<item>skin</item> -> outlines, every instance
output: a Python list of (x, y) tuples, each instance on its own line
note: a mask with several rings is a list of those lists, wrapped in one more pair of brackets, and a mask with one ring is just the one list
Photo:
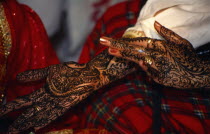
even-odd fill
[[(117, 40), (105, 37), (101, 39), (105, 41), (101, 44), (108, 46), (110, 54), (114, 56), (130, 60), (135, 62), (139, 64), (142, 69), (147, 72), (154, 81), (160, 84), (171, 87), (180, 88), (199, 88), (203, 87), (205, 88), (210, 87), (210, 66), (209, 62), (203, 61), (199, 58), (190, 42), (185, 39), (181, 37), (177, 34), (161, 25), (157, 22), (155, 22), (154, 26), (156, 30), (165, 40), (159, 40), (147, 38), (145, 37), (141, 38), (125, 39), (121, 39)], [(151, 58), (152, 64), (148, 64), (147, 57)], [(137, 50), (141, 50), (140, 52)]]
[(32, 128), (35, 130), (37, 130), (45, 126), (64, 114), (68, 110), (75, 105), (83, 100), (88, 96), (94, 91), (110, 83), (123, 77), (129, 73), (133, 72), (135, 64), (123, 59), (116, 58), (108, 54), (107, 50), (106, 50), (100, 54), (88, 63), (86, 64), (79, 64), (72, 62), (50, 66), (46, 68), (34, 70), (30, 70), (22, 73), (17, 76), (17, 79), (22, 82), (30, 82), (39, 80), (46, 79), (46, 83), (44, 87), (36, 91), (31, 94), (21, 97), (13, 101), (8, 103), (0, 108), (0, 117), (8, 113), (8, 112), (16, 110), (21, 108), (28, 107), (27, 110), (20, 115), (9, 128), (9, 132), (16, 133)]
[[(101, 88), (101, 87), (119, 79), (136, 70), (136, 64), (134, 62), (138, 63), (142, 69), (146, 71), (156, 82), (164, 85), (179, 88), (190, 88), (209, 87), (209, 64), (199, 59), (190, 43), (173, 32), (156, 22), (155, 27), (157, 31), (166, 41), (161, 40), (149, 39), (153, 42), (148, 43), (149, 38), (122, 39), (116, 40), (109, 38), (102, 38), (100, 42), (104, 45), (109, 46), (109, 49), (104, 51), (88, 63), (82, 65), (72, 62), (50, 66), (46, 68), (35, 70), (30, 70), (22, 73), (17, 76), (17, 79), (22, 82), (28, 82), (46, 79), (46, 83), (44, 87), (28, 95), (19, 98), (13, 101), (8, 103), (0, 108), (0, 117), (11, 111), (19, 109), (24, 107), (28, 107), (26, 111), (22, 113), (22, 115), (18, 117), (10, 127), (8, 132), (16, 133), (32, 128), (36, 130), (40, 129), (64, 114), (69, 109), (83, 100), (93, 92)], [(152, 58), (152, 65), (146, 63), (146, 55)], [(144, 51), (139, 52), (139, 48)], [(108, 52), (112, 55), (117, 57), (110, 56)]]

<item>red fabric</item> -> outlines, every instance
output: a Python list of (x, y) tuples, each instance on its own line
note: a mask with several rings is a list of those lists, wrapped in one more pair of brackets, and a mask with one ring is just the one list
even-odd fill
[[(147, 81), (148, 77), (142, 72), (136, 72), (117, 82), (103, 89), (101, 89), (94, 95), (90, 97), (84, 108), (84, 114), (82, 114), (82, 119), (81, 128), (105, 128), (114, 134), (123, 133), (127, 134), (140, 133), (149, 134), (154, 133), (152, 128), (153, 118), (153, 101), (151, 97), (156, 90), (160, 90), (161, 102), (161, 118), (162, 122), (161, 131), (163, 133), (182, 133), (180, 134), (193, 133), (206, 134), (210, 133), (210, 97), (209, 92), (202, 89), (182, 90), (175, 89), (164, 87), (154, 87)], [(105, 49), (105, 47), (99, 44), (99, 38), (104, 35), (116, 38), (120, 38), (126, 27), (129, 17), (125, 18), (119, 17), (124, 15), (128, 12), (127, 8), (122, 8), (127, 6), (121, 3), (110, 8), (99, 21), (93, 31), (88, 38), (80, 57), (80, 63), (86, 63), (93, 57)], [(134, 10), (141, 1), (135, 0), (131, 2), (123, 2), (126, 4), (131, 3)], [(137, 17), (135, 15), (133, 21), (135, 21)]]
[[(123, 2), (115, 5), (109, 8), (105, 14), (99, 19), (93, 31), (87, 39), (85, 44), (84, 45), (79, 61), (81, 63), (85, 63), (98, 54), (103, 51), (106, 47), (103, 46), (99, 44), (99, 38), (104, 35), (109, 35), (113, 37), (117, 37), (119, 38), (129, 26), (134, 25), (137, 19), (139, 13), (141, 1), (137, 0), (133, 0), (131, 1)], [(88, 128), (84, 125), (86, 121), (86, 115), (84, 111), (83, 112), (84, 108), (92, 104), (89, 104), (88, 100), (86, 100), (75, 107), (73, 108), (61, 118), (57, 120), (58, 121), (52, 123), (43, 129), (39, 131), (39, 133), (43, 133), (49, 131), (53, 131), (65, 129), (81, 129)], [(130, 19), (128, 13), (132, 13)], [(113, 24), (115, 27), (114, 29), (112, 26)], [(103, 129), (104, 129), (104, 127), (100, 127)]]
[[(121, 37), (125, 30), (130, 26), (134, 25), (136, 21), (139, 14), (140, 6), (141, 1), (137, 0), (131, 0), (133, 1), (128, 1), (117, 4), (109, 8), (105, 14), (99, 19), (93, 31), (87, 39), (82, 51), (82, 53), (79, 60), (80, 63), (85, 63), (98, 54), (103, 51), (106, 47), (103, 46), (99, 44), (99, 38), (104, 35), (113, 37), (117, 38)], [(43, 129), (39, 131), (39, 133), (43, 133), (47, 131), (53, 131), (65, 129), (80, 129), (89, 128), (84, 125), (87, 122), (86, 117), (86, 113), (82, 110), (92, 104), (90, 104), (87, 100), (74, 107), (60, 119), (53, 123), (52, 123)], [(96, 129), (105, 129), (103, 128), (105, 127), (101, 126), (100, 127)], [(94, 97), (95, 96), (91, 96), (91, 98)]]
[(106, 47), (99, 44), (99, 38), (103, 36), (109, 36), (113, 38), (120, 38), (126, 29), (131, 26), (135, 24), (141, 7), (141, 1), (139, 0), (132, 0), (130, 1), (122, 2), (113, 6), (108, 9), (107, 10), (104, 14), (97, 22), (93, 30), (87, 39), (82, 50), (81, 55), (79, 59), (79, 63), (84, 63), (88, 62), (92, 58), (104, 50)]
[(111, 133), (104, 129), (78, 129), (80, 130), (75, 129), (73, 132), (73, 134), (111, 134)]
[(11, 52), (7, 60), (7, 70), (6, 74), (7, 76), (6, 95), (7, 101), (14, 100), (16, 97), (25, 95), (30, 93), (37, 89), (38, 89), (42, 86), (43, 82), (41, 82), (26, 84), (18, 83), (16, 80), (16, 76), (17, 74), (26, 70), (33, 69), (42, 68), (50, 65), (60, 63), (49, 41), (48, 37), (41, 21), (37, 14), (33, 10), (26, 6), (18, 3), (14, 0), (6, 0), (2, 2), (10, 28), (12, 37), (12, 45)]

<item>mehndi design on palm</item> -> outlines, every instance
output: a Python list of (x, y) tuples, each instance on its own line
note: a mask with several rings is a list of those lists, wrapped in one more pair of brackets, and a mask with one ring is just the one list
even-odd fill
[(107, 50), (106, 50), (97, 56), (87, 64), (79, 64), (72, 62), (50, 66), (46, 68), (34, 70), (30, 70), (22, 73), (17, 76), (17, 79), (22, 82), (26, 82), (35, 81), (42, 79), (46, 79), (46, 83), (44, 87), (36, 91), (31, 94), (21, 97), (1, 107), (0, 112), (0, 116), (1, 116), (11, 111), (24, 107), (28, 107), (26, 111), (23, 112), (21, 116), (18, 117), (10, 127), (9, 130), (11, 132), (17, 132), (26, 130), (30, 128), (34, 128), (36, 130), (40, 129), (64, 114), (68, 109), (85, 99), (89, 94), (105, 85), (114, 81), (121, 78), (134, 70), (134, 63), (131, 63), (123, 59), (116, 58), (108, 54)]

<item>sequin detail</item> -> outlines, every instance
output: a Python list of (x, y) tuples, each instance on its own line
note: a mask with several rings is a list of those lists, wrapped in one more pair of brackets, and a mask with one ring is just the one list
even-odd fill
[(8, 23), (7, 20), (4, 10), (4, 8), (2, 4), (0, 4), (0, 33), (3, 38), (2, 39), (4, 51), (5, 57), (9, 57), (7, 56), (11, 53), (10, 52), (12, 46), (12, 42), (10, 28)]
[(6, 73), (6, 62), (7, 58), (10, 53), (11, 48), (12, 44), (11, 34), (8, 22), (7, 21), (6, 14), (5, 16), (4, 8), (2, 4), (2, 2), (0, 2), (0, 54), (1, 56), (0, 61), (1, 59), (0, 64), (0, 84), (1, 82), (0, 87), (0, 105), (3, 100), (4, 96), (3, 92), (4, 93), (5, 88), (3, 82), (4, 84), (4, 80)]

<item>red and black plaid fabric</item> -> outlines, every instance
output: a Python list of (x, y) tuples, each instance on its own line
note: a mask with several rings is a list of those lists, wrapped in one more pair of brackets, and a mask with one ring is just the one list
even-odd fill
[[(102, 129), (105, 128), (114, 134), (121, 133), (129, 134), (150, 133), (154, 133), (156, 126), (160, 126), (161, 130), (161, 133), (198, 134), (206, 134), (210, 133), (210, 89), (190, 89), (186, 90), (174, 89), (161, 86), (149, 81), (149, 79), (143, 71), (139, 70), (139, 71), (127, 76), (127, 77), (112, 84), (100, 90), (85, 101), (81, 107), (83, 107), (83, 113), (81, 116), (81, 128), (98, 128)], [(99, 38), (104, 35), (116, 38), (121, 37), (124, 31), (129, 27), (135, 24), (141, 7), (143, 5), (143, 1), (137, 0), (133, 0), (118, 4), (108, 9), (108, 10), (97, 23), (93, 31), (88, 38), (81, 55), (80, 59), (80, 63), (86, 63), (93, 57), (105, 49), (106, 48), (99, 44)]]
[(79, 61), (81, 63), (85, 63), (87, 62), (96, 55), (103, 51), (106, 47), (103, 46), (99, 44), (99, 38), (102, 36), (109, 36), (115, 38), (120, 38), (124, 32), (128, 27), (134, 26), (137, 20), (142, 3), (141, 0), (128, 0), (128, 1), (117, 4), (109, 8), (104, 14), (98, 21), (90, 35), (88, 37), (85, 44), (84, 45)]

